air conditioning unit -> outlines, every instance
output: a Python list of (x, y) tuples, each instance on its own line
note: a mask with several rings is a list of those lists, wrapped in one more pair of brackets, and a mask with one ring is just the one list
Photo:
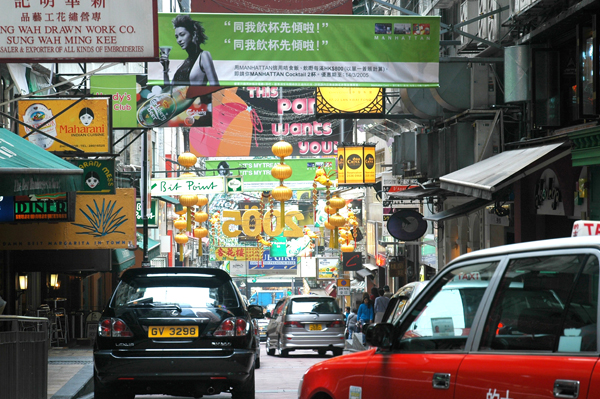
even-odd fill
[[(477, 0), (466, 0), (461, 3), (460, 14), (460, 18), (461, 22), (465, 22), (474, 18), (478, 15), (478, 5)], [(478, 22), (474, 22), (467, 25), (462, 26), (461, 29), (465, 32), (473, 35), (477, 35), (478, 29)], [(461, 44), (462, 45), (468, 44), (472, 39), (468, 37), (462, 35), (460, 36)]]
[(496, 83), (495, 78), (488, 64), (478, 63), (473, 63), (471, 67), (471, 78), (470, 99), (471, 109), (489, 109), (490, 105), (495, 104), (496, 100)]
[(474, 150), (475, 162), (477, 162), (495, 155), (499, 153), (500, 149), (500, 130), (498, 122), (493, 126), (493, 120), (476, 120), (474, 126), (475, 124)]

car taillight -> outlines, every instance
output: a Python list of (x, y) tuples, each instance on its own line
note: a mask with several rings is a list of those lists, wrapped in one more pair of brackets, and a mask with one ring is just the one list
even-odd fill
[(117, 338), (122, 337), (132, 337), (133, 333), (132, 332), (123, 320), (116, 318), (108, 318), (102, 320), (99, 325), (98, 329), (100, 337), (115, 337)]
[(284, 327), (294, 327), (303, 328), (303, 326), (300, 322), (296, 321), (288, 321), (284, 322)]
[(245, 319), (241, 318), (229, 318), (224, 320), (219, 327), (214, 333), (215, 336), (240, 336), (244, 335), (248, 333), (248, 324)]
[(332, 322), (327, 325), (328, 328), (337, 327), (343, 327), (344, 325), (345, 324), (341, 321), (337, 320)]

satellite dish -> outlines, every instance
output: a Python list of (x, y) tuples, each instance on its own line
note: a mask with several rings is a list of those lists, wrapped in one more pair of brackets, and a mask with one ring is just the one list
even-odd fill
[(420, 213), (412, 210), (400, 210), (391, 215), (391, 216), (387, 223), (387, 229), (391, 236), (401, 241), (413, 241), (423, 236), (427, 229), (427, 221), (425, 221)]

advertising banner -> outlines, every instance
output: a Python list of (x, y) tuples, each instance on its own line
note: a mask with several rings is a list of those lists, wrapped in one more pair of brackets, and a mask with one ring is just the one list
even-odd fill
[(335, 279), (339, 277), (339, 269), (338, 265), (340, 260), (339, 258), (317, 258), (317, 280), (324, 279)]
[(115, 195), (77, 195), (75, 207), (75, 222), (39, 222), (34, 226), (30, 224), (13, 224), (10, 229), (0, 229), (0, 250), (82, 249), (113, 249), (120, 248), (135, 249), (137, 245), (136, 232), (136, 219), (135, 188), (117, 189)]
[(202, 37), (198, 43), (190, 44), (176, 39), (175, 30), (190, 24), (184, 21), (189, 17), (161, 12), (159, 16), (159, 41), (162, 62), (149, 64), (149, 79), (163, 82), (167, 80), (174, 84), (193, 84), (217, 86), (296, 86), (387, 87), (438, 87), (440, 17), (405, 16), (274, 14), (189, 14), (192, 20), (201, 23)]
[(97, 60), (104, 62), (116, 61), (121, 62), (149, 61), (158, 58), (156, 21), (157, 13), (157, 0), (3, 0), (2, 5), (2, 23), (0, 23), (0, 63), (22, 62), (93, 62)]
[(191, 177), (169, 178), (154, 178), (150, 180), (151, 196), (165, 196), (191, 194), (215, 194), (225, 192), (225, 182), (223, 176), (216, 176), (214, 177)]
[(139, 95), (137, 88), (137, 79), (136, 75), (92, 75), (90, 78), (90, 93), (93, 95), (106, 95), (112, 97), (112, 125), (114, 129), (129, 128), (133, 128), (138, 126), (136, 115), (137, 115), (137, 100)]
[(84, 170), (84, 189), (77, 192), (79, 194), (114, 194), (115, 192), (114, 176), (115, 172), (115, 159), (90, 159), (88, 160), (78, 160), (74, 161), (75, 165)]
[[(247, 192), (269, 191), (280, 185), (280, 181), (272, 177), (271, 170), (274, 166), (280, 163), (280, 159), (242, 160), (232, 160), (228, 159), (219, 161), (206, 161), (206, 170), (216, 170), (218, 174), (222, 175), (233, 174), (243, 176), (244, 191)], [(293, 172), (291, 177), (285, 180), (285, 185), (293, 190), (311, 190), (317, 169), (320, 167), (328, 171), (335, 169), (335, 158), (303, 158), (301, 159), (286, 159), (285, 163), (291, 167)], [(317, 185), (318, 190), (324, 190), (325, 186)], [(245, 169), (229, 171), (237, 168), (245, 168)], [(335, 175), (332, 180), (335, 185)]]
[(376, 175), (375, 170), (375, 145), (371, 145), (353, 146), (338, 147), (338, 181), (340, 185), (352, 185), (375, 184)]
[(111, 153), (111, 132), (110, 97), (76, 98), (37, 98), (31, 99), (18, 100), (18, 119), (25, 124), (19, 124), (19, 135), (42, 148), (51, 152), (80, 150), (93, 153)]
[(236, 87), (217, 91), (212, 97), (212, 127), (192, 128), (190, 132), (190, 141), (191, 151), (198, 156), (209, 157), (273, 156), (271, 148), (278, 141), (283, 139), (293, 146), (293, 156), (330, 156), (336, 154), (338, 142), (342, 142), (344, 137), (348, 138), (352, 137), (352, 123), (348, 120), (319, 120), (315, 113), (314, 88), (249, 87), (241, 88)]
[(271, 252), (267, 250), (263, 252), (263, 256), (262, 260), (258, 261), (250, 260), (248, 264), (249, 269), (260, 270), (297, 270), (297, 257), (271, 257), (270, 253)]
[(215, 249), (214, 260), (220, 261), (245, 260), (252, 260), (257, 261), (262, 259), (262, 250), (257, 247), (220, 247)]
[(7, 222), (12, 223), (17, 222), (56, 221), (73, 221), (75, 218), (75, 195), (71, 193), (56, 193), (52, 194), (35, 196), (4, 196), (0, 197), (0, 222)]
[(318, 115), (324, 115), (349, 118), (354, 117), (374, 117), (383, 117), (385, 113), (384, 96), (384, 88), (365, 88), (343, 87), (316, 87), (316, 111)]

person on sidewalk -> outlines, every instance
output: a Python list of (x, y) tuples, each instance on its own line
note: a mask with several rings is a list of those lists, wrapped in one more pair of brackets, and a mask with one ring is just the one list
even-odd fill
[(381, 322), (386, 309), (391, 299), (387, 297), (386, 298), (384, 289), (380, 287), (379, 292), (379, 296), (375, 300), (374, 306), (375, 318), (374, 317), (375, 323)]
[(385, 292), (384, 291), (384, 296), (385, 296), (389, 298), (393, 297), (392, 296), (392, 293), (390, 291), (390, 287), (387, 285), (386, 284), (383, 288)]
[(347, 318), (347, 322), (346, 326), (348, 331), (348, 334), (347, 339), (352, 339), (352, 336), (354, 332), (356, 332), (357, 315), (357, 311), (354, 307), (350, 312)]
[[(362, 303), (359, 308), (357, 314), (357, 319), (360, 326), (360, 331), (358, 327), (356, 328), (360, 332), (364, 333), (365, 328), (371, 323), (373, 322), (374, 318), (373, 304), (370, 300), (368, 296), (365, 296)], [(363, 336), (363, 345), (365, 342), (365, 336)]]

